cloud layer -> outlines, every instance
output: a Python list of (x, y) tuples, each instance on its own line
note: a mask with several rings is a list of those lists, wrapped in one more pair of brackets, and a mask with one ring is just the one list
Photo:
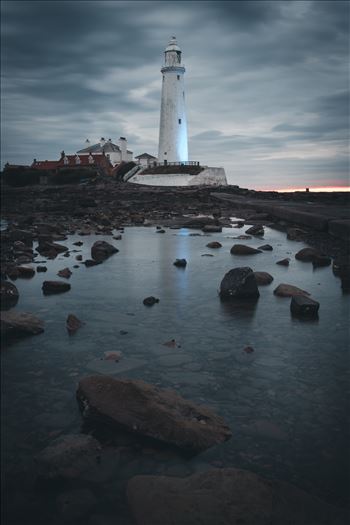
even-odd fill
[(188, 117), (190, 158), (209, 165), (224, 166), (231, 183), (253, 188), (270, 188), (348, 185), (349, 93), (349, 57), (348, 44), (349, 4), (345, 1), (226, 1), (222, 2), (96, 1), (26, 1), (2, 2), (2, 162), (29, 163), (33, 158), (56, 159), (62, 149), (72, 154), (82, 146), (86, 138), (96, 142), (101, 136), (115, 139), (125, 135), (135, 155), (145, 151), (157, 155), (161, 81), (160, 69), (164, 49), (170, 36), (175, 33), (183, 52), (183, 60), (186, 66), (186, 96)]

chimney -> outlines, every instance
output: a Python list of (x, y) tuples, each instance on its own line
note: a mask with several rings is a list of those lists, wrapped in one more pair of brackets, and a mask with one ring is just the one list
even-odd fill
[(119, 142), (119, 144), (121, 152), (121, 161), (127, 161), (127, 141), (125, 137), (120, 137)]
[(100, 142), (100, 146), (103, 147), (104, 146), (106, 141), (105, 141), (104, 137), (101, 137)]

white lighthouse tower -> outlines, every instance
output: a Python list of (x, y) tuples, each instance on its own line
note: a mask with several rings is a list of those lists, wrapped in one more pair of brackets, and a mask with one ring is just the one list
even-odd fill
[(181, 63), (181, 50), (177, 44), (176, 37), (173, 36), (165, 50), (165, 63), (161, 70), (162, 76), (162, 94), (160, 120), (159, 141), (158, 160), (160, 163), (177, 162), (183, 162), (188, 161), (188, 149), (187, 126), (185, 107), (185, 99), (184, 78), (185, 68)]

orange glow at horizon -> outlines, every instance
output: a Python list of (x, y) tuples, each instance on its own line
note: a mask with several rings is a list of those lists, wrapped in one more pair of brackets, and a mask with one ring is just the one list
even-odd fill
[[(348, 192), (350, 191), (350, 187), (348, 186), (336, 186), (314, 187), (310, 187), (312, 186), (308, 187), (308, 188), (310, 192)], [(306, 187), (302, 187), (304, 188), (296, 188), (274, 189), (269, 189), (271, 190), (266, 189), (262, 189), (259, 191), (268, 191), (285, 192), (285, 193), (289, 192), (293, 192), (300, 191), (304, 192), (306, 191)]]

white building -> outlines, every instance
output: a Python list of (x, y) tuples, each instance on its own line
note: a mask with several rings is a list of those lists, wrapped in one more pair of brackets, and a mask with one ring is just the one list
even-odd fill
[(157, 158), (147, 153), (143, 153), (143, 154), (136, 156), (135, 157), (135, 161), (136, 161), (138, 165), (145, 167), (153, 166), (158, 160)]
[(114, 166), (118, 164), (123, 161), (128, 162), (133, 160), (133, 152), (127, 149), (127, 141), (125, 137), (120, 137), (119, 141), (119, 145), (113, 143), (111, 139), (106, 140), (102, 137), (98, 143), (92, 145), (87, 138), (85, 142), (85, 147), (77, 152), (78, 155), (89, 155), (91, 154), (96, 155), (101, 154), (101, 155), (105, 154), (112, 164)]
[(160, 163), (166, 162), (181, 162), (188, 161), (188, 149), (187, 126), (185, 107), (185, 97), (184, 78), (185, 68), (181, 63), (181, 50), (177, 44), (176, 37), (172, 37), (168, 45), (165, 50), (165, 65), (161, 68), (162, 78), (162, 91), (159, 134), (159, 144), (158, 159)]

